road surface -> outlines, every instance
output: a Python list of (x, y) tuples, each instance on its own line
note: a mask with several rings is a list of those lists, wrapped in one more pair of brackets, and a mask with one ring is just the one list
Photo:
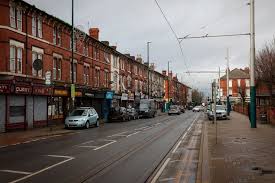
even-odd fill
[(29, 143), (6, 147), (0, 149), (0, 183), (11, 182), (24, 182), (55, 183), (95, 182), (100, 183), (134, 183), (145, 182), (152, 174), (175, 145), (179, 139), (193, 122), (197, 119), (200, 114), (187, 111), (186, 113), (179, 115), (172, 116), (164, 115), (148, 119), (142, 119), (120, 123), (106, 123), (98, 128), (91, 128), (87, 130), (75, 130), (77, 133), (37, 141)]

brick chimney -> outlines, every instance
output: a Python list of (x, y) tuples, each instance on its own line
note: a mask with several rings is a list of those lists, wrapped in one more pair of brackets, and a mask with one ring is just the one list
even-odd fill
[(90, 37), (92, 37), (98, 40), (99, 40), (99, 29), (97, 28), (91, 28), (90, 27), (89, 32)]
[(167, 71), (166, 70), (162, 70), (162, 75), (167, 76)]

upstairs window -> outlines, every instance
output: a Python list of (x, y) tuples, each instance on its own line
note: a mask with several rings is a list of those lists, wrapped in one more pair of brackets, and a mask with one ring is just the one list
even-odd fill
[(250, 80), (249, 79), (245, 79), (245, 81), (246, 87), (250, 87)]
[(22, 48), (11, 45), (10, 48), (10, 67), (9, 65), (10, 72), (17, 73), (22, 73), (22, 52), (23, 54)]
[(43, 30), (42, 29), (43, 25), (42, 21), (42, 17), (38, 16), (38, 17), (34, 15), (32, 17), (32, 35), (36, 37), (42, 38), (42, 34)]
[(54, 26), (53, 31), (53, 44), (56, 45), (61, 46), (61, 33), (56, 26), (55, 28)]
[(88, 49), (89, 45), (87, 43), (83, 45), (83, 54), (88, 57)]
[[(75, 39), (74, 38), (73, 45), (73, 49), (75, 53), (77, 50), (77, 45), (76, 47), (77, 43), (76, 45), (77, 40)], [(70, 37), (70, 50), (72, 50), (72, 39)]]
[(95, 68), (94, 77), (94, 87), (99, 87), (100, 79), (100, 68), (98, 67)]
[(232, 87), (232, 80), (229, 80), (229, 87)]
[[(76, 83), (77, 79), (77, 62), (74, 58), (73, 69), (73, 75), (74, 79), (73, 77), (73, 83)], [(72, 83), (72, 65), (70, 62), (70, 80)]]
[(61, 58), (54, 57), (53, 60), (53, 79), (56, 80), (61, 80), (61, 73), (62, 67)]
[(106, 63), (110, 63), (110, 59), (109, 58), (110, 54), (105, 52), (104, 53), (104, 60)]
[[(33, 51), (32, 54), (32, 62), (33, 62), (37, 59), (38, 59), (42, 60), (43, 63), (43, 59), (41, 58), (43, 58), (42, 53), (40, 53)], [(33, 67), (32, 70), (33, 76), (37, 76), (41, 78), (42, 76), (42, 70), (44, 69), (42, 69), (38, 71), (36, 71)]]
[(104, 73), (104, 87), (108, 88), (109, 86), (109, 77), (108, 74), (109, 76), (109, 71), (107, 70), (105, 70)]
[(89, 69), (90, 69), (88, 65), (84, 65), (84, 75), (83, 73), (84, 84), (87, 84), (88, 86), (89, 82)]
[(22, 31), (22, 10), (20, 9), (18, 9), (12, 6), (11, 8), (10, 6), (10, 25), (11, 27), (19, 30), (20, 31)]

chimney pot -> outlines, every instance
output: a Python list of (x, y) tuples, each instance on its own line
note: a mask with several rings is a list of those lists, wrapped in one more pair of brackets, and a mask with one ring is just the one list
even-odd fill
[(97, 28), (91, 28), (90, 27), (89, 32), (90, 37), (94, 37), (92, 38), (99, 40), (99, 29)]

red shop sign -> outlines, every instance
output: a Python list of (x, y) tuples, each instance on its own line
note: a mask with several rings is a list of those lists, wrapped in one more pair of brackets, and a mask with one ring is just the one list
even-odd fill
[(6, 84), (0, 84), (0, 93), (10, 93), (10, 85)]
[(31, 94), (32, 90), (32, 87), (30, 86), (15, 86), (15, 91), (14, 89), (15, 93), (20, 94)]
[(52, 89), (52, 88), (40, 86), (34, 86), (33, 89), (33, 94), (36, 95), (51, 95), (53, 90)]

